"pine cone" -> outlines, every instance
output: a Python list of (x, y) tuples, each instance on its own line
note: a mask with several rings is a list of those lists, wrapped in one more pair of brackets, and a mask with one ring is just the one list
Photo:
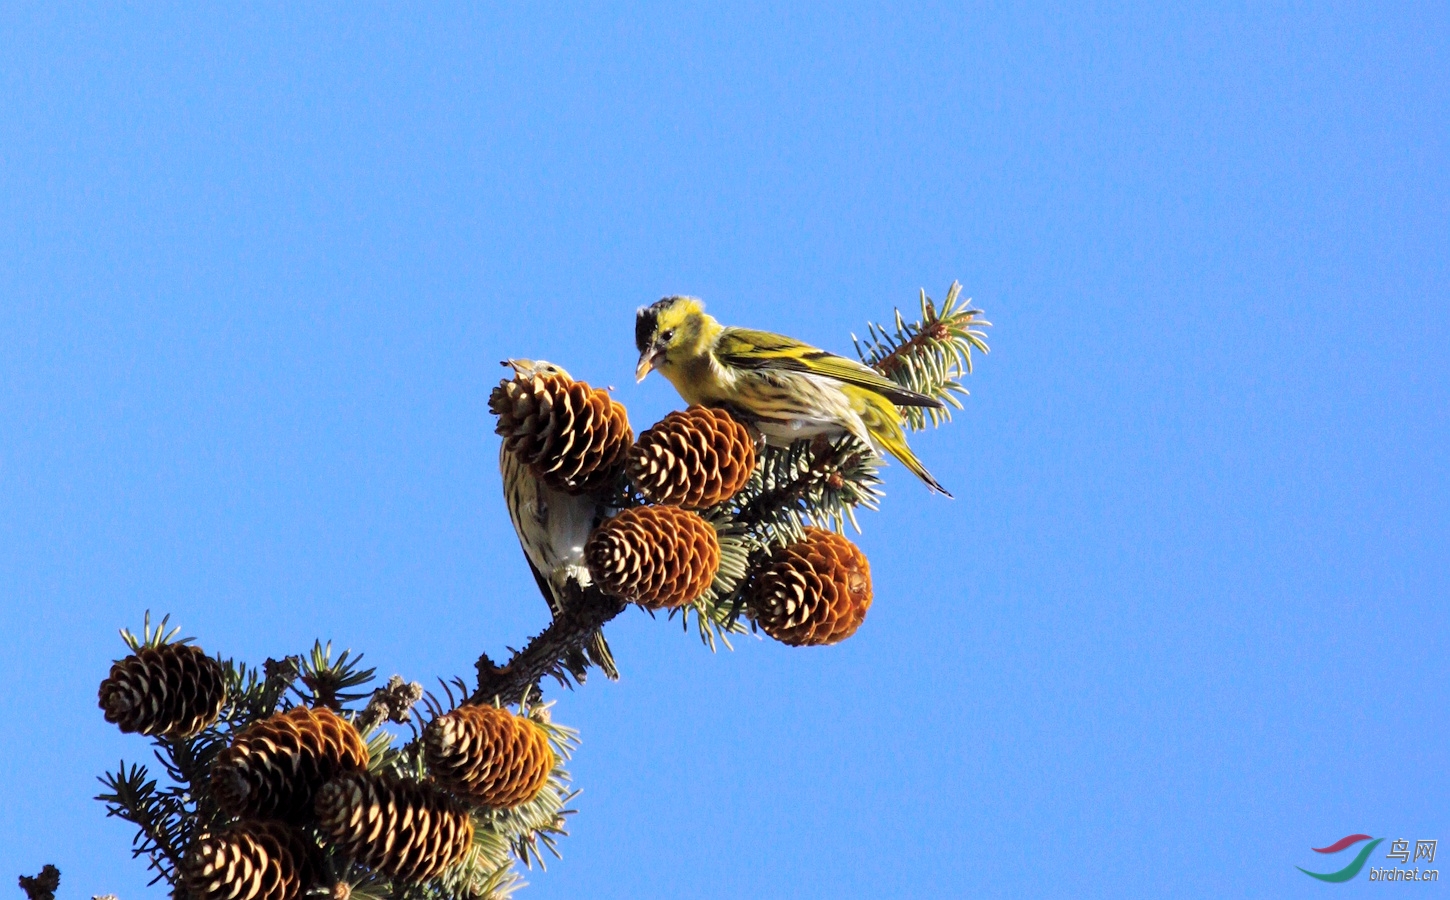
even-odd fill
[(697, 599), (712, 583), (720, 562), (720, 545), (714, 528), (697, 514), (671, 506), (645, 506), (622, 511), (596, 528), (585, 545), (584, 554), (592, 578), (605, 591), (617, 597), (652, 609), (675, 608)]
[(322, 787), (316, 798), (316, 814), (324, 840), (357, 862), (387, 876), (411, 882), (434, 877), (466, 855), (473, 841), (473, 823), (464, 804), (429, 784), (361, 773), (339, 776)]
[(118, 725), (123, 732), (178, 737), (190, 737), (216, 721), (226, 698), (226, 677), (222, 666), (195, 645), (176, 643), (142, 647), (134, 654), (114, 663), (99, 689), (99, 704), (107, 721)]
[(296, 900), (315, 878), (314, 851), (297, 832), (277, 822), (244, 822), (220, 833), (201, 836), (182, 866), (181, 879), (186, 895), (194, 900)]
[(368, 749), (354, 727), (328, 708), (298, 707), (253, 723), (235, 737), (231, 745), (218, 754), (212, 766), (212, 793), (223, 811), (242, 818), (275, 819), (296, 823), (309, 821), (317, 788), (341, 773), (366, 770), (369, 759)]
[(504, 438), (504, 447), (528, 465), (538, 477), (555, 488), (574, 494), (589, 493), (609, 485), (618, 474), (633, 440), (625, 408), (610, 397), (609, 393), (561, 375), (523, 375), (502, 382), (490, 393), (489, 408), (498, 418), (496, 432)]
[(424, 756), (432, 775), (451, 790), (475, 804), (498, 809), (510, 808), (533, 799), (545, 785), (557, 759), (541, 726), (527, 718), (490, 705), (466, 705), (435, 719), (424, 732)]
[(724, 410), (695, 406), (683, 411), (672, 412), (640, 436), (626, 458), (626, 471), (632, 484), (652, 503), (699, 509), (711, 507), (733, 496), (745, 485), (754, 467), (756, 458), (755, 443), (749, 430)]
[(748, 604), (757, 624), (771, 637), (792, 646), (812, 646), (835, 644), (851, 636), (863, 621), (872, 599), (869, 565), (865, 556), (856, 545), (836, 533), (816, 528), (807, 528), (805, 540), (775, 551), (755, 574), (749, 590)]

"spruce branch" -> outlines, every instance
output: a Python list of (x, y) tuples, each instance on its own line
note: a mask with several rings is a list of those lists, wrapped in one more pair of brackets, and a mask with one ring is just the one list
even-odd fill
[(425, 688), (418, 682), (405, 683), (401, 675), (392, 675), (386, 685), (375, 690), (365, 708), (355, 719), (354, 724), (361, 734), (367, 735), (385, 721), (403, 724), (410, 722), (412, 707), (423, 699)]
[(108, 772), (98, 779), (110, 790), (94, 798), (107, 805), (107, 817), (117, 817), (136, 825), (138, 830), (133, 839), (132, 858), (148, 857), (149, 867), (158, 873), (151, 884), (164, 880), (173, 885), (183, 857), (186, 844), (183, 810), (178, 810), (172, 798), (157, 790), (157, 782), (150, 778), (145, 765), (133, 764), (128, 768), (123, 760), (115, 773)]
[[(221, 811), (210, 790), (214, 757), (241, 731), (292, 706), (285, 695), (289, 691), (304, 704), (334, 708), (360, 729), (369, 747), (369, 771), (412, 781), (430, 780), (420, 728), (412, 724), (412, 709), (421, 699), (436, 716), (443, 707), (419, 685), (396, 676), (368, 694), (359, 690), (374, 676), (350, 650), (334, 656), (331, 646), (316, 642), (308, 655), (268, 661), (261, 670), (229, 660), (220, 660), (228, 693), (217, 719), (192, 737), (155, 736), (150, 739), (164, 776), (158, 781), (144, 765), (121, 763), (117, 771), (102, 775), (103, 792), (96, 798), (107, 805), (107, 814), (133, 824), (132, 855), (147, 858), (155, 883), (165, 881), (179, 897), (181, 868), (200, 836), (229, 826), (235, 820)], [(565, 835), (570, 801), (577, 796), (565, 765), (578, 741), (577, 732), (550, 722), (547, 706), (530, 697), (543, 674), (561, 676), (557, 660), (625, 607), (622, 602), (575, 588), (560, 619), (500, 670), (490, 670), (481, 660), (480, 669), (495, 672), (488, 698), (507, 697), (544, 730), (556, 757), (543, 788), (526, 802), (510, 809), (477, 808), (473, 813), (476, 841), (465, 860), (426, 882), (406, 882), (365, 870), (325, 844), (321, 849), (323, 868), (301, 888), (309, 898), (380, 900), (503, 900), (524, 883), (515, 864), (542, 866), (547, 855), (559, 856), (558, 840)], [(470, 685), (456, 680), (442, 683), (450, 708), (470, 699)], [(388, 721), (411, 725), (412, 740), (398, 746), (393, 735), (379, 726)], [(146, 623), (136, 645), (175, 637)]]
[(335, 711), (341, 711), (343, 705), (367, 697), (370, 693), (346, 690), (364, 685), (372, 681), (376, 670), (372, 668), (364, 669), (360, 667), (362, 655), (351, 656), (351, 650), (344, 650), (334, 662), (332, 658), (332, 646), (330, 640), (324, 647), (320, 641), (315, 641), (309, 657), (300, 661), (300, 679), (306, 691), (293, 689), (311, 707), (325, 706)]
[(53, 900), (60, 881), (60, 872), (54, 865), (46, 864), (38, 874), (34, 876), (19, 875), (19, 886), (26, 893), (28, 900)]
[(287, 656), (280, 660), (267, 658), (260, 669), (230, 659), (220, 660), (227, 675), (227, 702), (221, 713), (221, 723), (233, 730), (276, 712), (285, 695), (300, 675), (300, 656)]
[(146, 610), (144, 617), (142, 635), (138, 636), (126, 628), (122, 628), (119, 633), (127, 646), (134, 652), (144, 648), (160, 647), (170, 643), (186, 644), (195, 640), (189, 637), (177, 638), (181, 630), (179, 626), (168, 629), (169, 615), (163, 617), (161, 621), (153, 628), (150, 619), (150, 611)]
[(860, 529), (854, 513), (857, 506), (877, 510), (882, 495), (876, 454), (848, 434), (833, 441), (821, 438), (799, 440), (784, 448), (766, 446), (746, 487), (723, 508), (731, 519), (747, 528), (763, 547), (777, 546), (802, 539), (805, 525), (813, 524), (842, 532), (848, 520), (859, 533)]
[[(920, 294), (921, 319), (908, 325), (899, 309), (895, 310), (892, 327), (868, 322), (868, 336), (864, 341), (852, 334), (857, 354), (863, 363), (872, 367), (905, 388), (942, 401), (958, 409), (963, 408), (957, 395), (966, 396), (968, 392), (958, 379), (972, 371), (972, 352), (989, 353), (984, 328), (992, 324), (980, 318), (982, 310), (970, 307), (970, 300), (959, 303), (961, 285), (954, 281), (940, 309), (922, 288)], [(902, 411), (905, 422), (913, 430), (925, 429), (928, 419), (933, 427), (950, 420), (950, 409), (904, 407)]]
[(497, 702), (504, 705), (516, 704), (547, 675), (563, 684), (569, 684), (568, 676), (559, 663), (569, 654), (581, 648), (590, 640), (593, 632), (622, 612), (628, 604), (593, 587), (581, 590), (571, 583), (567, 608), (502, 667), (495, 665), (485, 652), (476, 663), (478, 686), (468, 702)]

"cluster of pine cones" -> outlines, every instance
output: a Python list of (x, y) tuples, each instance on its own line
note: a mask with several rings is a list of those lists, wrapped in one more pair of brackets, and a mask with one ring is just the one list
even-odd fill
[[(747, 484), (758, 460), (755, 433), (724, 410), (696, 406), (671, 413), (633, 441), (624, 408), (606, 392), (560, 374), (520, 376), (500, 383), (489, 399), (503, 442), (549, 485), (576, 495), (610, 489), (622, 474), (647, 504), (621, 510), (594, 530), (583, 551), (593, 581), (612, 595), (652, 610), (678, 608), (697, 600), (714, 582), (722, 553), (716, 529), (698, 513), (731, 499)], [(747, 589), (747, 607), (757, 626), (775, 639), (794, 646), (834, 644), (852, 635), (862, 623), (872, 598), (869, 564), (860, 549), (839, 534), (809, 527), (802, 541), (780, 549), (754, 567)]]
[[(378, 873), (403, 882), (419, 882), (436, 876), (468, 854), (474, 840), (473, 808), (508, 809), (530, 801), (544, 788), (557, 759), (542, 726), (527, 717), (489, 705), (464, 705), (433, 719), (424, 731), (423, 756), (430, 778), (422, 782), (369, 771), (369, 749), (349, 718), (327, 707), (297, 706), (261, 719), (235, 732), (209, 765), (210, 793), (226, 823), (196, 838), (179, 874), (184, 894), (197, 900), (296, 900), (308, 889), (325, 885), (322, 862), (325, 847)], [(222, 665), (189, 643), (157, 641), (114, 663), (98, 694), (106, 719), (125, 731), (170, 738), (189, 738), (216, 723), (227, 705), (227, 678)]]
[[(389, 878), (411, 884), (435, 877), (467, 856), (474, 841), (474, 809), (505, 810), (533, 800), (544, 788), (558, 760), (543, 727), (528, 717), (489, 705), (465, 705), (434, 718), (422, 732), (426, 780), (405, 779), (371, 769), (369, 748), (347, 714), (319, 705), (291, 707), (233, 731), (208, 767), (209, 789), (221, 823), (195, 838), (178, 874), (182, 893), (197, 900), (297, 900), (307, 890), (328, 886), (323, 860), (327, 850)], [(505, 443), (546, 484), (575, 495), (615, 491), (623, 478), (646, 503), (623, 509), (594, 529), (583, 551), (593, 581), (616, 597), (652, 610), (679, 608), (699, 598), (714, 582), (722, 553), (717, 529), (699, 513), (732, 499), (749, 482), (758, 458), (755, 433), (724, 410), (696, 407), (672, 413), (634, 440), (624, 408), (603, 391), (559, 374), (506, 380), (489, 398)], [(803, 540), (755, 561), (746, 590), (747, 608), (760, 630), (793, 647), (838, 643), (857, 631), (871, 603), (870, 567), (860, 549), (836, 533), (809, 527)], [(134, 653), (114, 663), (98, 694), (106, 719), (127, 733), (186, 740), (215, 725), (228, 708), (228, 675), (222, 664), (189, 642), (167, 640), (158, 633), (142, 642), (129, 639)]]

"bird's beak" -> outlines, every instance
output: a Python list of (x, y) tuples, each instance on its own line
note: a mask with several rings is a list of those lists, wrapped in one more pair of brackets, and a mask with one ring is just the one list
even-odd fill
[(648, 348), (641, 355), (636, 370), (636, 377), (637, 383), (642, 382), (653, 368), (655, 359), (658, 351), (654, 348)]

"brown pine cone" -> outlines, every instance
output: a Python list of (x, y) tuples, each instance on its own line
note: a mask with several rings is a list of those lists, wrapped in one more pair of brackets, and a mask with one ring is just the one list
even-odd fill
[(424, 731), (424, 757), (431, 774), (455, 793), (475, 804), (498, 809), (510, 808), (533, 799), (545, 785), (557, 760), (543, 729), (530, 719), (490, 705), (466, 705), (435, 719)]
[(181, 883), (187, 896), (196, 900), (297, 900), (316, 876), (314, 862), (315, 850), (296, 832), (281, 823), (271, 822), (243, 822), (225, 831), (200, 837), (181, 867)]
[(863, 621), (872, 600), (869, 564), (861, 549), (839, 534), (816, 528), (807, 528), (805, 540), (775, 551), (754, 574), (748, 596), (748, 605), (757, 624), (770, 636), (791, 646), (810, 646), (835, 644), (853, 635)]
[(748, 481), (756, 461), (755, 443), (749, 429), (723, 410), (695, 406), (683, 411), (672, 412), (640, 436), (626, 458), (626, 471), (632, 484), (651, 503), (698, 509), (711, 507), (734, 496)]
[(142, 647), (133, 654), (114, 663), (107, 678), (100, 684), (98, 700), (106, 720), (119, 726), (123, 732), (189, 738), (217, 720), (226, 698), (226, 676), (220, 663), (210, 658), (199, 648), (191, 644), (169, 643)]
[(223, 811), (240, 818), (277, 819), (298, 824), (310, 820), (314, 796), (319, 787), (341, 773), (366, 770), (369, 759), (368, 749), (353, 726), (328, 708), (298, 707), (253, 723), (234, 738), (232, 744), (217, 755), (212, 767), (211, 784), (215, 799)]
[(502, 381), (491, 393), (488, 407), (498, 418), (495, 432), (503, 437), (505, 450), (514, 453), (549, 485), (572, 494), (590, 493), (610, 485), (619, 473), (634, 437), (624, 407), (612, 399), (608, 392), (559, 374), (539, 375), (519, 361), (512, 364), (521, 372), (514, 379)]
[(317, 821), (325, 841), (359, 863), (385, 875), (407, 881), (419, 881), (435, 876), (467, 855), (473, 840), (473, 823), (464, 804), (429, 784), (364, 773), (352, 773), (336, 778), (322, 787), (316, 798)]
[(652, 609), (675, 608), (697, 599), (712, 583), (720, 562), (720, 545), (714, 528), (696, 513), (669, 506), (645, 506), (622, 511), (596, 528), (585, 545), (584, 554), (592, 579), (605, 591), (619, 598)]

